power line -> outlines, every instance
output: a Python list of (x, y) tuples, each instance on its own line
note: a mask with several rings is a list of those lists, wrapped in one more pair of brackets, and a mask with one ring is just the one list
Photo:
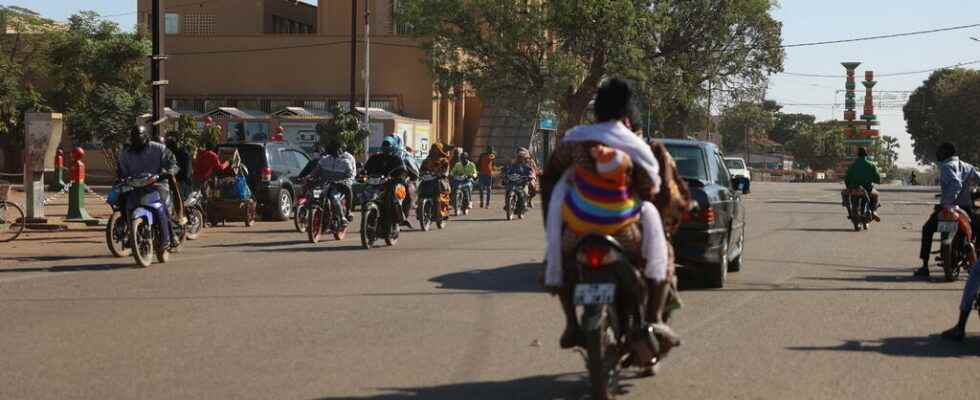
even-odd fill
[(873, 40), (901, 37), (920, 35), (934, 33), (958, 30), (980, 27), (980, 23), (977, 24), (963, 25), (951, 27), (941, 28), (919, 31), (891, 34), (871, 36), (862, 37), (847, 39), (825, 41), (798, 43), (794, 44), (782, 45), (779, 47), (786, 48), (805, 47), (822, 45), (846, 43)]
[[(980, 60), (972, 60), (947, 66), (937, 67), (928, 69), (890, 73), (876, 73), (875, 77), (891, 77), (912, 75), (924, 73), (929, 73), (945, 69), (955, 68), (965, 66), (980, 64)], [(819, 74), (809, 73), (785, 72), (781, 72), (780, 74), (797, 77), (822, 78), (828, 78), (837, 79), (846, 78), (846, 75)]]

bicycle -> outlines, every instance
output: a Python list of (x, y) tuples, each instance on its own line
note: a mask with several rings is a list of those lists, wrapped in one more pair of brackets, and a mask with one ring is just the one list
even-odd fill
[(7, 200), (10, 189), (10, 185), (5, 183), (0, 183), (0, 242), (7, 242), (15, 240), (23, 231), (25, 227), (24, 211), (16, 204)]

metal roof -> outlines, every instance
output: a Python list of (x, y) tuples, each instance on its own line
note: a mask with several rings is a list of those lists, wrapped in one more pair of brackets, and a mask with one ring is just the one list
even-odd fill
[(333, 114), (327, 111), (313, 110), (302, 107), (286, 107), (272, 114), (281, 117), (292, 117), (308, 119), (328, 119), (333, 118)]
[(242, 109), (231, 107), (219, 107), (207, 113), (210, 116), (226, 116), (238, 119), (248, 120), (265, 119), (269, 119), (270, 114), (258, 110)]

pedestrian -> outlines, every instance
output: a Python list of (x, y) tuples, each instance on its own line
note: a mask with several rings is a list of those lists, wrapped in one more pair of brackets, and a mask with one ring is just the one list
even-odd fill
[(492, 146), (488, 145), (483, 153), (479, 157), (479, 177), (478, 175), (480, 198), (480, 208), (490, 208), (491, 195), (493, 184), (494, 163), (496, 156)]

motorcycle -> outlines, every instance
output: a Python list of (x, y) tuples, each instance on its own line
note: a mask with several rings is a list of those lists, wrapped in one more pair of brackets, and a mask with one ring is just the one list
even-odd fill
[(344, 240), (348, 231), (349, 222), (346, 218), (348, 201), (338, 187), (342, 183), (330, 182), (323, 186), (315, 185), (310, 194), (308, 201), (308, 223), (306, 224), (309, 241), (314, 244), (319, 242), (322, 233), (331, 233), (336, 240)]
[(945, 281), (952, 282), (958, 279), (961, 270), (968, 271), (976, 261), (976, 253), (972, 231), (969, 227), (969, 221), (967, 217), (959, 214), (959, 211), (953, 212), (939, 211), (937, 230), (940, 234), (941, 240), (939, 262), (943, 269)]
[(205, 226), (206, 216), (205, 211), (206, 207), (204, 203), (205, 197), (201, 190), (192, 190), (187, 196), (184, 206), (188, 222), (186, 226), (186, 236), (187, 240), (195, 240), (199, 238)]
[(642, 309), (648, 288), (638, 269), (631, 265), (618, 242), (612, 237), (600, 235), (590, 235), (581, 239), (575, 247), (574, 303), (577, 309), (581, 308), (578, 337), (582, 339), (579, 345), (583, 351), (592, 391), (592, 399), (608, 399), (615, 386), (620, 371), (631, 366), (650, 368), (659, 351), (659, 346), (654, 334), (653, 327), (644, 320)]
[(417, 207), (416, 214), (420, 227), (424, 231), (428, 231), (434, 221), (438, 229), (443, 229), (447, 220), (443, 216), (440, 207), (440, 197), (442, 193), (440, 182), (438, 177), (429, 173), (424, 173), (421, 177), (421, 182), (419, 186), (419, 202)]
[[(173, 219), (171, 215), (162, 215), (164, 204), (159, 192), (152, 187), (160, 177), (155, 175), (143, 175), (125, 179), (113, 186), (106, 200), (115, 210), (119, 209), (119, 217), (110, 222), (107, 228), (107, 240), (112, 251), (116, 243), (132, 254), (138, 266), (145, 268), (152, 264), (154, 254), (159, 263), (168, 263), (170, 253), (177, 252), (187, 233), (186, 227)], [(171, 218), (170, 245), (164, 249), (160, 242), (162, 236), (160, 218)], [(125, 226), (125, 239), (119, 241), (116, 236), (124, 229), (120, 225)]]
[(507, 176), (507, 190), (505, 198), (506, 203), (505, 208), (506, 216), (507, 220), (512, 220), (514, 214), (519, 219), (523, 219), (526, 213), (528, 204), (527, 196), (529, 178), (518, 174), (511, 174)]
[(387, 245), (392, 246), (397, 243), (400, 232), (400, 224), (404, 216), (402, 208), (402, 202), (408, 195), (404, 181), (386, 176), (371, 176), (366, 179), (366, 185), (361, 194), (361, 207), (362, 211), (361, 226), (361, 241), (364, 249), (370, 249), (378, 239), (384, 239)]
[(454, 215), (459, 217), (460, 213), (467, 215), (471, 207), (471, 196), (473, 185), (473, 181), (472, 177), (460, 175), (453, 178), (454, 182), (454, 186), (452, 206), (454, 209)]
[(855, 231), (868, 230), (869, 223), (873, 221), (873, 211), (871, 208), (871, 201), (868, 192), (862, 187), (850, 188), (846, 190), (846, 207), (848, 214), (848, 219), (853, 223)]

